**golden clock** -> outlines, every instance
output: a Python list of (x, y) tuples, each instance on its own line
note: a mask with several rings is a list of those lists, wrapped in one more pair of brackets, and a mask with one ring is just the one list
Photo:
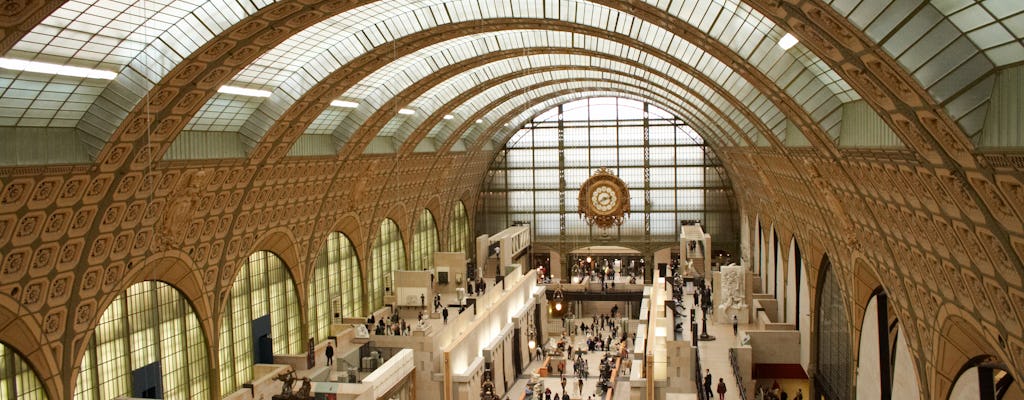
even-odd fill
[(581, 185), (579, 192), (579, 214), (591, 225), (595, 225), (603, 229), (621, 225), (629, 212), (629, 194), (628, 189), (624, 182), (605, 168), (601, 168)]

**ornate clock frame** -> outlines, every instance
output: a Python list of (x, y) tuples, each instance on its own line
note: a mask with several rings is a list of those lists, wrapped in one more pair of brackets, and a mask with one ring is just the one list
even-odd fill
[(580, 186), (578, 198), (579, 213), (589, 225), (595, 225), (602, 229), (607, 229), (613, 226), (620, 226), (628, 215), (630, 211), (630, 200), (628, 188), (622, 180), (605, 168), (600, 168)]

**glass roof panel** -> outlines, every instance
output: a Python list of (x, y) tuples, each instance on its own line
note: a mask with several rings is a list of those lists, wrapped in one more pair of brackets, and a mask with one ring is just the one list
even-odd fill
[[(484, 119), (494, 121), (507, 112), (525, 102), (530, 102), (532, 98), (541, 97), (545, 94), (561, 90), (577, 90), (583, 87), (594, 87), (593, 81), (575, 83), (562, 83), (545, 86), (541, 89), (532, 91), (526, 94), (520, 95), (499, 105), (488, 111)], [(478, 104), (490, 104), (516, 88), (505, 85), (500, 85), (484, 92), (477, 96), (467, 104), (473, 103)], [(647, 98), (667, 104), (672, 104), (681, 109), (693, 110), (691, 107), (680, 101), (675, 93), (665, 95), (649, 92)], [(630, 81), (629, 79), (622, 81), (610, 81), (606, 76), (607, 86), (611, 89), (618, 89), (626, 92), (637, 91), (636, 87), (621, 83)], [(733, 131), (722, 121), (720, 116), (710, 116), (724, 129), (720, 129), (732, 137), (737, 137), (737, 133)], [(450, 132), (439, 131), (431, 133), (443, 140)], [(472, 139), (471, 132), (467, 131), (464, 138)], [(691, 111), (685, 114), (689, 115), (698, 115)], [(704, 117), (692, 117), (696, 119), (704, 120)], [(477, 110), (467, 111), (470, 115)], [(634, 84), (641, 81), (633, 80)], [(514, 125), (520, 121), (514, 121)]]
[[(430, 47), (400, 59), (395, 63), (375, 72), (371, 77), (380, 83), (373, 85), (361, 83), (341, 97), (347, 99), (370, 93), (363, 101), (373, 107), (382, 106), (394, 96), (393, 87), (406, 87), (422, 77), (429, 67), (434, 70), (462, 59), (477, 55), (478, 49), (485, 49), (487, 43), (497, 43), (499, 48), (508, 49), (523, 45), (565, 47), (564, 43), (582, 43), (582, 47), (635, 58), (647, 55), (608, 40), (581, 35), (558, 32), (520, 31), (507, 31), (476, 35), (459, 38), (456, 46), (447, 42)], [(519, 57), (500, 63), (491, 63), (486, 70), (461, 74), (459, 78), (436, 86), (418, 99), (414, 100), (410, 106), (428, 115), (451, 98), (493, 77), (526, 68), (551, 65), (596, 65), (636, 74), (633, 67), (605, 59), (574, 55), (546, 55)], [(741, 125), (753, 129), (753, 125), (715, 91), (686, 73), (660, 59), (654, 58), (644, 63), (673, 75), (704, 95), (733, 118), (744, 121)], [(338, 123), (338, 119), (318, 118), (316, 123), (308, 129), (307, 133), (330, 131), (322, 123)], [(380, 132), (380, 136), (392, 136), (402, 124), (390, 123)], [(752, 99), (757, 99), (762, 95), (754, 90)], [(767, 112), (778, 114), (778, 110), (771, 107)], [(352, 126), (359, 126), (363, 121), (352, 121)], [(463, 114), (460, 108), (454, 115)], [(452, 53), (464, 54), (456, 58)], [(416, 65), (411, 62), (419, 62), (423, 68)], [(659, 78), (658, 84), (667, 84)], [(471, 105), (466, 109), (472, 109), (477, 106)], [(746, 82), (734, 75), (738, 81)], [(743, 87), (753, 87), (745, 83)], [(708, 114), (716, 113), (709, 109)]]
[(1020, 1), (996, 0), (978, 2), (938, 1), (931, 3), (966, 35), (980, 49), (998, 66), (1024, 61), (1024, 25), (1020, 24), (1024, 11), (1024, 2)]
[[(517, 12), (537, 17), (542, 4), (547, 4), (544, 17), (616, 31), (678, 55), (681, 60), (704, 70), (724, 87), (731, 81), (742, 81), (731, 68), (675, 35), (635, 17), (600, 5), (573, 0), (551, 2), (529, 1), (510, 8), (506, 2), (461, 0), (442, 3), (427, 1), (408, 1), (392, 4), (384, 11), (375, 3), (355, 9), (322, 22), (289, 39), (234, 77), (237, 85), (255, 87), (276, 86), (297, 98), (322, 78), (357, 56), (374, 47), (383, 46), (390, 40), (441, 24), (482, 18), (515, 17)], [(744, 51), (752, 63), (767, 73), (781, 62), (785, 69), (800, 69), (810, 78), (780, 85), (788, 93), (817, 92), (816, 87), (826, 87), (835, 95), (844, 95), (824, 108), (819, 104), (807, 111), (816, 119), (825, 119), (844, 101), (857, 96), (838, 76), (825, 73), (821, 69), (809, 70), (804, 64), (816, 65), (817, 59), (806, 51), (801, 57), (775, 55), (772, 65), (763, 63), (767, 56), (785, 51), (770, 49), (758, 53), (750, 38), (781, 35), (769, 21), (745, 5), (730, 1), (706, 0), (687, 3), (691, 6), (676, 9), (687, 22), (710, 31), (712, 36), (722, 38), (737, 52)], [(479, 48), (462, 48), (449, 50), (450, 57), (459, 57), (511, 46), (530, 46), (534, 43), (562, 43), (610, 52), (614, 43), (600, 38), (549, 31), (520, 32), (519, 42), (481, 43)], [(408, 68), (434, 49), (424, 49), (389, 66), (363, 81), (343, 97), (360, 101), (381, 101), (392, 91), (380, 89), (400, 77), (398, 70), (414, 77)], [(639, 50), (618, 46), (619, 55), (634, 58), (642, 56)], [(474, 35), (443, 43), (442, 46), (451, 48), (460, 41), (473, 41)], [(419, 71), (435, 71), (441, 64), (424, 67)], [(741, 32), (748, 40), (736, 41), (733, 37)]]
[[(262, 0), (241, 2), (230, 0), (203, 1), (181, 0), (160, 0), (134, 1), (99, 0), (93, 1), (74, 0), (66, 2), (24, 36), (4, 56), (10, 58), (121, 72), (134, 62), (133, 69), (150, 81), (135, 79), (129, 84), (135, 85), (126, 97), (118, 97), (119, 107), (130, 109), (149, 88), (187, 55), (204, 44), (212, 37), (270, 2)], [(12, 77), (6, 70), (0, 88), (4, 93), (3, 118), (0, 125), (67, 127), (76, 126), (110, 82), (92, 79), (70, 79), (33, 73), (23, 73)], [(6, 101), (9, 94), (19, 99), (29, 101)]]

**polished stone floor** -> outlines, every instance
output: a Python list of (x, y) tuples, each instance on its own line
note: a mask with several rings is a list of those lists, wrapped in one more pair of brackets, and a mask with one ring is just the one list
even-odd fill
[[(740, 399), (738, 389), (729, 360), (728, 349), (738, 345), (747, 328), (745, 325), (740, 325), (738, 335), (733, 334), (731, 324), (715, 324), (708, 321), (708, 334), (716, 337), (715, 341), (699, 342), (698, 349), (704, 368), (710, 369), (714, 381), (713, 390), (717, 387), (718, 378), (723, 378), (727, 388), (726, 399)], [(599, 398), (595, 393), (598, 377), (597, 367), (600, 359), (605, 352), (601, 351), (588, 352), (585, 356), (589, 361), (590, 377), (583, 382), (582, 395), (577, 391), (575, 375), (570, 375), (571, 368), (567, 367), (567, 387), (571, 399), (594, 400)], [(616, 388), (613, 392), (613, 400), (624, 400), (629, 399), (629, 391), (628, 370), (621, 374)], [(516, 381), (509, 391), (509, 399), (520, 399), (525, 391), (526, 384), (529, 379), (524, 378)], [(563, 392), (557, 374), (543, 379), (546, 387), (552, 388), (552, 395)], [(574, 347), (585, 346), (586, 336), (576, 335), (574, 339)], [(536, 371), (541, 362), (536, 360), (528, 366), (528, 371)], [(692, 296), (684, 296), (687, 309), (692, 306)], [(600, 332), (606, 336), (610, 333), (607, 329)], [(718, 399), (717, 392), (713, 398)]]

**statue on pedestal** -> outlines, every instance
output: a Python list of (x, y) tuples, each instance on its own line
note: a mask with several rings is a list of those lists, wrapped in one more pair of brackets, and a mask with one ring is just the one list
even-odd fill
[(490, 371), (484, 371), (483, 381), (481, 385), (481, 391), (480, 400), (498, 400), (499, 398), (496, 394), (494, 390), (495, 386), (491, 379)]
[(272, 400), (311, 400), (314, 398), (311, 394), (311, 382), (309, 378), (302, 378), (303, 383), (298, 391), (294, 393), (292, 388), (295, 380), (297, 379), (294, 370), (289, 370), (288, 372), (280, 374), (273, 379), (278, 380), (283, 382), (282, 390), (281, 394), (272, 396)]
[(692, 259), (688, 259), (687, 261), (686, 259), (686, 268), (683, 273), (682, 275), (688, 277), (694, 277), (700, 275), (693, 266), (693, 261)]

